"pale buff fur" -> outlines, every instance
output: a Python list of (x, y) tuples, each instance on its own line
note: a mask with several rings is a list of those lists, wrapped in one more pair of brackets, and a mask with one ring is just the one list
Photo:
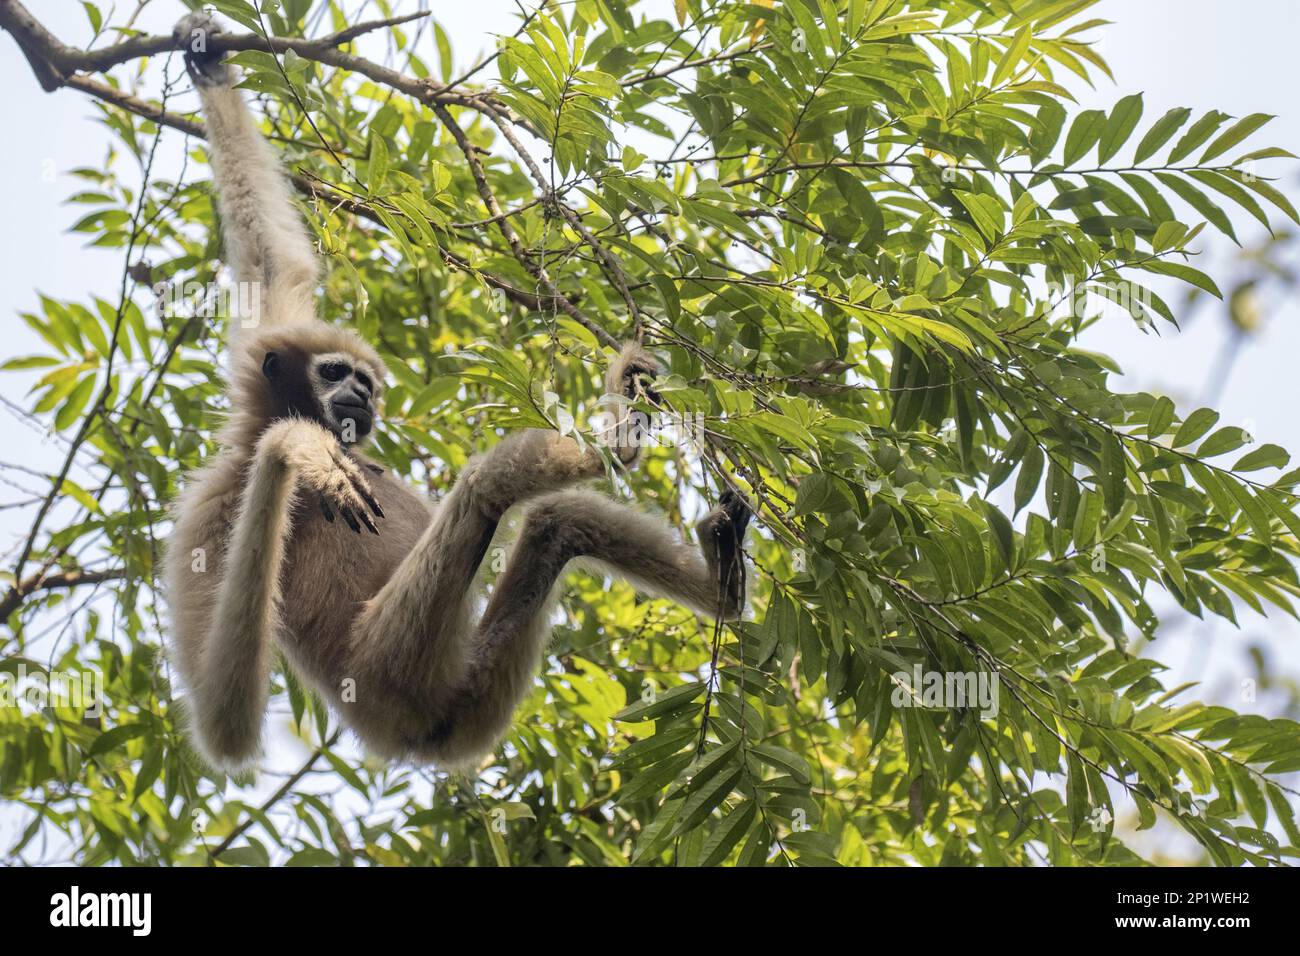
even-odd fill
[[(213, 85), (202, 89), (227, 252), (237, 277), (268, 276), (260, 327), (243, 330), (231, 345), (230, 417), (218, 436), (220, 452), (189, 480), (177, 502), (163, 570), (171, 618), (169, 645), (190, 699), (191, 734), (207, 760), (222, 768), (245, 767), (259, 755), (273, 645), (375, 754), (460, 767), (492, 750), (534, 679), (545, 644), (556, 583), (573, 560), (627, 576), (648, 592), (670, 596), (705, 614), (740, 615), (744, 590), (719, 585), (719, 540), (735, 514), (719, 508), (700, 523), (701, 549), (688, 546), (664, 523), (597, 494), (568, 487), (604, 473), (601, 455), (551, 431), (528, 430), (510, 436), (468, 463), (452, 490), (436, 509), (312, 419), (274, 417), (270, 383), (262, 373), (263, 356), (296, 347), (313, 356), (343, 354), (381, 380), (384, 363), (358, 335), (311, 318), (316, 265), (273, 156), (234, 90)], [(478, 568), (507, 509), (526, 500), (533, 501), (508, 564), (477, 622), (473, 618)], [(322, 493), (364, 509), (356, 485), (367, 487), (383, 508), (379, 536), (352, 533), (341, 521), (327, 522), (317, 504)], [(610, 394), (628, 393), (632, 371), (658, 368), (653, 357), (630, 345), (610, 364), (606, 384)], [(614, 449), (621, 462), (632, 465), (639, 449), (625, 445)], [(609, 405), (616, 421), (626, 417), (623, 405)]]

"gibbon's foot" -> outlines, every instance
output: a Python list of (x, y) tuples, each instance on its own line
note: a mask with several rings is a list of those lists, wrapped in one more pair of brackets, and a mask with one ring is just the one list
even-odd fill
[(362, 472), (349, 457), (335, 458), (337, 468), (320, 482), (319, 492), (322, 515), (332, 524), (336, 509), (350, 528), (360, 535), (362, 525), (374, 535), (381, 534), (366, 509), (380, 519), (384, 518), (384, 512), (374, 497)]
[(728, 489), (721, 494), (719, 506), (725, 513), (731, 524), (736, 542), (742, 540), (748, 523), (753, 514), (752, 509), (742, 496), (732, 490)]
[(727, 618), (739, 616), (743, 611), (745, 599), (745, 570), (741, 554), (741, 547), (747, 526), (753, 514), (752, 509), (742, 496), (728, 489), (720, 495), (719, 505), (700, 522), (697, 531), (706, 547), (711, 546), (716, 555), (719, 593), (723, 613)]
[(642, 394), (653, 404), (659, 404), (660, 396), (648, 383), (664, 371), (662, 363), (653, 355), (635, 344), (630, 344), (625, 347), (621, 360), (623, 364), (621, 378), (622, 393), (629, 399), (636, 399)]
[(223, 53), (208, 50), (208, 42), (223, 31), (213, 15), (206, 11), (199, 10), (184, 17), (173, 27), (173, 38), (181, 45), (187, 70), (196, 86), (217, 87), (230, 85), (233, 79), (233, 70), (222, 61)]
[[(607, 372), (606, 389), (608, 393), (619, 394), (634, 401), (642, 396), (656, 405), (661, 396), (647, 384), (663, 371), (664, 367), (656, 357), (633, 342), (628, 342)], [(617, 458), (624, 466), (631, 467), (639, 458), (642, 446), (647, 443), (651, 422), (645, 414), (625, 407), (615, 410), (616, 421), (607, 432), (607, 438), (614, 448)]]

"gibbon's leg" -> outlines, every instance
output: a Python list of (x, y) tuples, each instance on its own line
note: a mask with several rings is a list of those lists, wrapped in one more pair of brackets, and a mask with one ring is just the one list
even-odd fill
[(678, 600), (711, 617), (739, 618), (744, 606), (743, 566), (738, 553), (751, 512), (743, 500), (729, 491), (716, 509), (697, 525), (700, 550), (686, 544), (663, 522), (607, 498), (589, 492), (571, 491), (546, 496), (533, 505), (510, 561), (471, 640), (466, 671), (447, 707), (439, 707), (439, 719), (424, 745), (452, 765), (475, 757), (490, 749), (508, 725), (517, 706), (530, 687), (550, 631), (548, 616), (556, 583), (570, 561), (579, 558), (622, 574), (646, 591)]
[(304, 420), (288, 419), (271, 426), (258, 442), (227, 546), (226, 569), (201, 655), (197, 683), (191, 688), (197, 735), (209, 759), (219, 766), (240, 766), (257, 757), (266, 702), (270, 649), (277, 622), (280, 577), (290, 526), (292, 500), (299, 482), (316, 489), (341, 512), (363, 514), (374, 503), (360, 469), (337, 449), (337, 441), (326, 429)]
[(264, 325), (298, 322), (314, 317), (318, 266), (312, 242), (290, 198), (290, 189), (276, 154), (260, 132), (239, 91), (233, 87), (239, 78), (236, 69), (221, 62), (221, 55), (207, 52), (207, 41), (220, 29), (213, 17), (201, 12), (184, 17), (174, 28), (174, 37), (183, 42), (187, 67), (199, 93), (211, 156), (226, 256), (237, 282), (242, 284), (240, 295), (251, 294), (252, 303), (240, 302), (241, 317), (231, 316), (233, 338), (239, 324)]
[[(481, 458), (473, 458), (439, 507), (432, 523), (381, 590), (366, 605), (353, 628), (353, 676), (362, 692), (407, 693), (410, 708), (424, 710), (424, 702), (457, 685), (463, 675), (474, 579), (505, 511), (517, 502), (602, 474), (604, 461), (594, 448), (583, 449), (572, 439), (547, 430), (531, 429), (506, 437)], [(607, 393), (633, 396), (661, 368), (656, 358), (631, 343), (610, 366), (606, 377)], [(644, 430), (628, 420), (627, 406), (608, 406), (605, 438), (625, 467), (637, 461)]]
[[(472, 461), (460, 479), (477, 507), (490, 518), (499, 519), (509, 507), (524, 500), (603, 474), (604, 461), (595, 447), (581, 447), (574, 439), (546, 429), (527, 429), (502, 439), (482, 460)], [(625, 468), (634, 466), (648, 437), (648, 425), (623, 402), (609, 401), (603, 408), (600, 438)], [(654, 356), (630, 342), (608, 368), (605, 384), (606, 393), (633, 399), (642, 391), (654, 398), (645, 381), (661, 372), (662, 366)]]

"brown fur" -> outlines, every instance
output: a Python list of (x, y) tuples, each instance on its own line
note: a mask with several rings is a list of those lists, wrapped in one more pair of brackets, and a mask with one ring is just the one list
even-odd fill
[[(454, 765), (471, 763), (494, 747), (534, 678), (548, 633), (546, 619), (557, 581), (575, 558), (626, 575), (650, 592), (669, 595), (706, 614), (740, 615), (743, 603), (737, 550), (749, 512), (721, 506), (700, 524), (701, 549), (684, 545), (667, 525), (602, 496), (566, 488), (604, 473), (600, 453), (550, 431), (529, 430), (509, 436), (484, 455), (472, 458), (447, 497), (436, 508), (370, 462), (357, 446), (345, 447), (314, 411), (321, 403), (303, 385), (312, 357), (341, 353), (380, 385), (385, 369), (377, 353), (354, 333), (305, 317), (304, 278), (312, 253), (264, 141), (251, 142), (252, 123), (236, 92), (213, 78), (226, 75), (205, 67), (200, 90), (211, 126), (218, 201), (238, 280), (271, 275), (261, 327), (240, 332), (232, 346), (229, 419), (218, 434), (220, 450), (189, 482), (177, 501), (164, 570), (175, 662), (190, 694), (192, 735), (209, 762), (222, 767), (243, 767), (259, 755), (272, 647), (277, 645), (297, 673), (377, 755)], [(471, 620), (477, 571), (507, 508), (534, 499), (515, 550), (479, 621)], [(660, 365), (638, 346), (628, 346), (609, 367), (607, 391), (633, 395), (638, 375), (652, 374)], [(321, 499), (365, 513), (367, 492), (382, 509), (375, 536), (326, 519)], [(281, 356), (291, 374), (273, 383), (262, 370), (268, 352)], [(639, 448), (615, 443), (613, 450), (620, 463), (634, 464)], [(613, 421), (626, 421), (626, 408), (612, 404)]]

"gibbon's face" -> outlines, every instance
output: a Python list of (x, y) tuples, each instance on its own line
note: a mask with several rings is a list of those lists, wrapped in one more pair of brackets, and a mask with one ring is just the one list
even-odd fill
[(314, 355), (283, 352), (267, 352), (262, 369), (274, 390), (278, 414), (301, 416), (319, 421), (347, 445), (359, 442), (372, 431), (376, 420), (376, 400), (379, 387), (376, 371), (356, 356), (344, 351)]
[(352, 443), (369, 434), (375, 423), (374, 397), (376, 388), (373, 373), (348, 353), (332, 353), (326, 355), (314, 356), (309, 367), (309, 374), (326, 426), (346, 443)]

